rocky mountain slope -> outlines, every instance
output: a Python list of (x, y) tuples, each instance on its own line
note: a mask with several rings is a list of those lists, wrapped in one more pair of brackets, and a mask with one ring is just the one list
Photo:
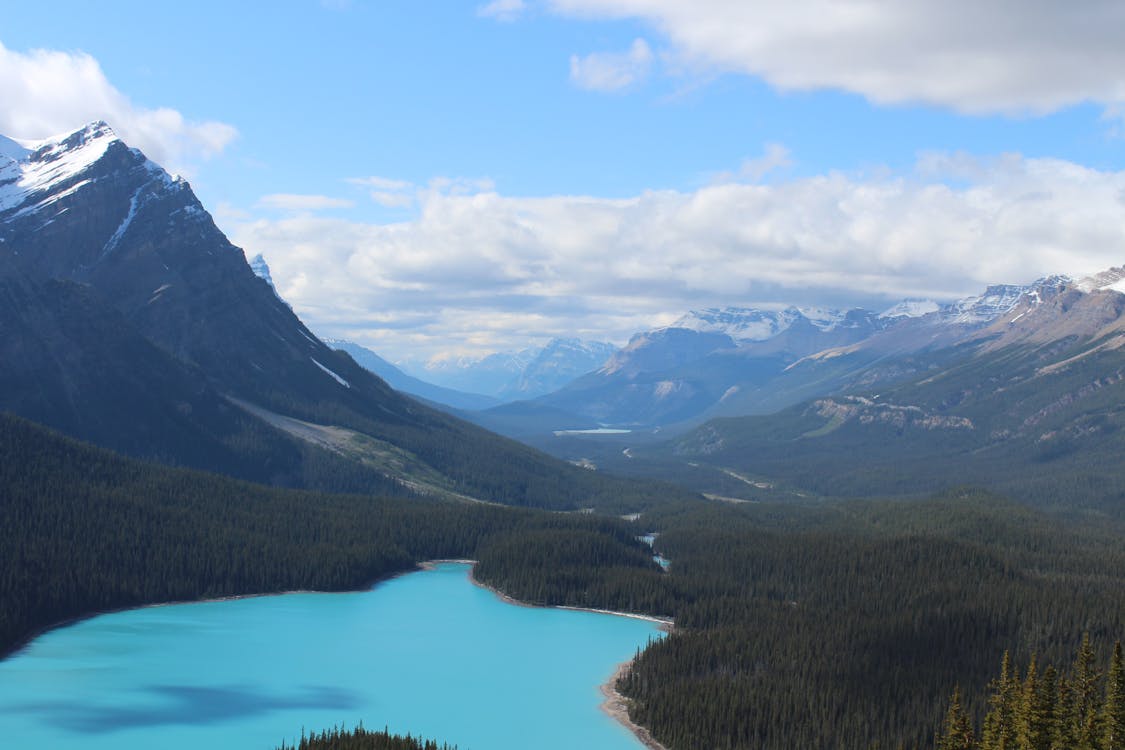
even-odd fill
[[(94, 123), (71, 134), (38, 143), (6, 144), (0, 160), (0, 264), (4, 269), (0, 309), (9, 311), (3, 320), (6, 355), (0, 363), (0, 381), (23, 384), (0, 393), (0, 408), (37, 419), (78, 436), (138, 455), (261, 479), (318, 487), (325, 477), (344, 477), (346, 488), (382, 491), (389, 486), (517, 504), (582, 507), (625, 489), (412, 401), (313, 335), (220, 231), (187, 185), (121, 141), (105, 123)], [(360, 447), (309, 441), (310, 431), (299, 424), (341, 428), (346, 435), (363, 436)]]

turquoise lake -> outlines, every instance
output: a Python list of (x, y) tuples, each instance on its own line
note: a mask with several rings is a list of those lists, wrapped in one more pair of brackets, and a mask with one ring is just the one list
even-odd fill
[(419, 735), (456, 745), (462, 750), (572, 749), (638, 750), (644, 746), (602, 711), (600, 687), (620, 663), (661, 634), (654, 623), (612, 615), (511, 605), (471, 582), (469, 565), (449, 563), (379, 583), (369, 591), (342, 594), (308, 593), (153, 607), (103, 615), (46, 633), (0, 665), (0, 733), (5, 747), (96, 750), (100, 748), (224, 750), (268, 750), (310, 731), (342, 724)]

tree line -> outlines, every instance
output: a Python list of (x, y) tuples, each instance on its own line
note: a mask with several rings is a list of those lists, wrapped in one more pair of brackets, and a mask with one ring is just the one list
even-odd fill
[(959, 687), (952, 694), (941, 733), (935, 740), (936, 750), (1125, 750), (1125, 668), (1120, 640), (1116, 642), (1106, 668), (1100, 670), (1087, 633), (1068, 672), (1059, 671), (1052, 664), (1041, 665), (1034, 654), (1022, 676), (1005, 651), (999, 674), (990, 684), (991, 692), (987, 699), (988, 711), (978, 727), (964, 705)]

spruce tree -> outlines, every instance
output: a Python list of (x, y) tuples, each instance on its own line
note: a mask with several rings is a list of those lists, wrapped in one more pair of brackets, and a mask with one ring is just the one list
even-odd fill
[(1095, 664), (1095, 657), (1087, 632), (1084, 636), (1072, 672), (1072, 683), (1073, 697), (1069, 721), (1075, 750), (1099, 750), (1097, 733), (1099, 694), (1101, 675)]
[(974, 750), (976, 745), (971, 721), (962, 706), (960, 688), (956, 687), (952, 695), (950, 705), (944, 722), (942, 734), (938, 737), (937, 750)]
[(1105, 699), (1102, 708), (1100, 725), (1101, 750), (1125, 750), (1125, 667), (1123, 667), (1121, 641), (1116, 641), (1106, 679)]
[(989, 699), (990, 708), (985, 718), (982, 731), (981, 750), (1013, 750), (1015, 746), (1015, 716), (1019, 694), (1019, 683), (1018, 674), (1013, 674), (1009, 654), (1006, 650), (1002, 658), (1000, 677), (991, 683), (992, 693)]

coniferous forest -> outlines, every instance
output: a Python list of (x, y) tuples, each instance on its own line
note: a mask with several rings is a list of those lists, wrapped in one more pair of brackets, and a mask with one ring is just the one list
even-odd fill
[(1019, 668), (1012, 665), (1008, 653), (1004, 654), (999, 674), (990, 684), (987, 713), (981, 723), (976, 722), (965, 707), (959, 687), (952, 695), (941, 732), (935, 743), (940, 750), (997, 750), (1004, 748), (1119, 750), (1125, 747), (1125, 670), (1120, 640), (1114, 644), (1112, 655), (1104, 669), (1099, 666), (1088, 637), (1084, 638), (1069, 670), (1042, 663), (1033, 655), (1021, 678)]
[[(984, 492), (964, 489), (923, 500), (859, 500), (772, 504), (652, 499), (637, 520), (418, 498), (384, 498), (268, 488), (222, 477), (138, 462), (70, 440), (21, 420), (0, 417), (0, 485), (6, 489), (0, 517), (0, 647), (7, 653), (41, 629), (95, 612), (155, 602), (299, 589), (352, 590), (434, 558), (477, 558), (476, 578), (523, 601), (641, 612), (675, 618), (675, 631), (643, 651), (618, 687), (631, 701), (631, 716), (671, 750), (695, 748), (807, 748), (932, 747), (943, 740), (950, 695), (959, 688), (958, 715), (981, 727), (991, 706), (987, 687), (1004, 652), (1013, 664), (1066, 665), (1081, 648), (1108, 675), (1112, 646), (1125, 630), (1125, 554), (1117, 522), (1097, 514), (1061, 519)], [(639, 536), (656, 531), (655, 550), (672, 562), (664, 572)], [(308, 741), (343, 742), (342, 729)], [(1018, 677), (1023, 692), (1029, 666)]]
[(457, 750), (455, 746), (405, 735), (390, 734), (387, 730), (376, 732), (368, 731), (361, 726), (351, 730), (334, 728), (302, 737), (294, 747), (283, 742), (277, 750)]

